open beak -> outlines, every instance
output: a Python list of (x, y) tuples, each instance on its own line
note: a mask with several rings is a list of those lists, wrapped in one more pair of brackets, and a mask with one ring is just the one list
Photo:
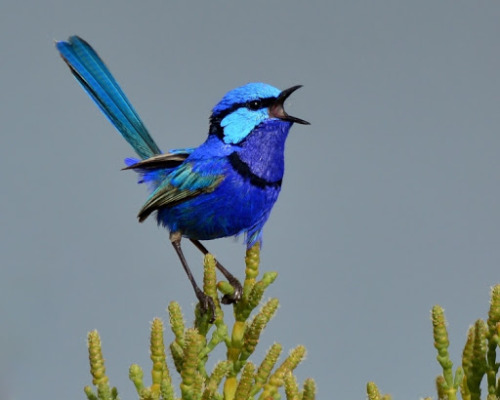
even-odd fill
[(306, 125), (310, 125), (310, 123), (306, 121), (293, 116), (288, 115), (284, 109), (284, 103), (287, 98), (295, 91), (303, 85), (297, 85), (282, 91), (279, 95), (275, 102), (269, 107), (269, 114), (273, 117), (278, 118), (282, 120)]

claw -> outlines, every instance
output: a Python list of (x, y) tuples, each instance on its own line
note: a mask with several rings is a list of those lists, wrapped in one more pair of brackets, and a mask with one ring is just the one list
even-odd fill
[(235, 291), (231, 294), (227, 294), (222, 297), (221, 302), (224, 304), (232, 304), (237, 302), (241, 299), (242, 295), (242, 291), (243, 291), (241, 283), (236, 279), (232, 279), (229, 283), (231, 284), (234, 290)]
[(202, 314), (209, 314), (210, 318), (209, 321), (210, 323), (214, 323), (215, 319), (215, 313), (216, 307), (215, 309), (215, 304), (212, 298), (200, 290), (197, 290), (196, 293), (199, 303)]

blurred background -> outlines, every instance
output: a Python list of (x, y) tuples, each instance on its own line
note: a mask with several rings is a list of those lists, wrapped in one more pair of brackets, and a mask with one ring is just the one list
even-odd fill
[[(500, 223), (499, 198), (500, 6), (499, 2), (431, 1), (368, 1), (322, 2), (278, 1), (216, 2), (22, 1), (0, 0), (0, 113), (2, 121), (0, 157), (2, 189), (0, 193), (0, 398), (84, 398), (82, 387), (90, 382), (85, 336), (90, 329), (100, 330), (111, 384), (118, 386), (122, 399), (136, 398), (134, 386), (128, 380), (128, 365), (136, 362), (149, 371), (148, 337), (150, 321), (157, 315), (167, 320), (166, 305), (177, 299), (190, 322), (196, 299), (164, 231), (151, 220), (139, 225), (135, 216), (146, 198), (146, 188), (137, 185), (134, 172), (121, 172), (124, 158), (135, 154), (77, 84), (52, 44), (76, 33), (90, 42), (103, 57), (162, 149), (197, 146), (206, 139), (209, 111), (228, 90), (251, 81), (263, 81), (283, 89), (299, 83), (305, 86), (287, 101), (288, 112), (311, 122), (312, 126), (294, 126), (287, 142), (285, 178), (282, 193), (265, 228), (261, 270), (278, 270), (279, 276), (266, 295), (279, 298), (282, 306), (262, 337), (256, 361), (275, 340), (288, 349), (304, 343), (309, 355), (296, 371), (301, 382), (308, 376), (317, 379), (318, 398), (363, 399), (369, 379), (399, 400), (434, 395), (434, 378), (441, 370), (435, 359), (429, 312), (436, 302), (445, 308), (449, 324), (453, 362), (459, 363), (468, 325), (487, 314), (490, 286), (500, 282)], [(244, 244), (230, 238), (204, 243), (238, 277), (243, 277)], [(199, 280), (202, 256), (186, 241), (184, 248)]]

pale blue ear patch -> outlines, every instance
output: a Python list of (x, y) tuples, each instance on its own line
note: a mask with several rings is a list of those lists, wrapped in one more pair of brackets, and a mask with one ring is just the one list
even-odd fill
[(229, 114), (223, 118), (220, 124), (224, 132), (224, 142), (230, 144), (235, 144), (241, 141), (259, 124), (268, 117), (268, 113), (267, 108), (265, 109), (255, 111), (242, 107)]

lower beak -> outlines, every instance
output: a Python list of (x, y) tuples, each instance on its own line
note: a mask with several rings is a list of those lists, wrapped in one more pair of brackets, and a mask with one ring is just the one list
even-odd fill
[(275, 102), (269, 107), (269, 112), (270, 116), (289, 122), (302, 124), (306, 125), (310, 125), (310, 123), (306, 121), (293, 116), (288, 115), (284, 109), (284, 103), (287, 98), (295, 91), (303, 85), (297, 85), (282, 91), (279, 95)]

